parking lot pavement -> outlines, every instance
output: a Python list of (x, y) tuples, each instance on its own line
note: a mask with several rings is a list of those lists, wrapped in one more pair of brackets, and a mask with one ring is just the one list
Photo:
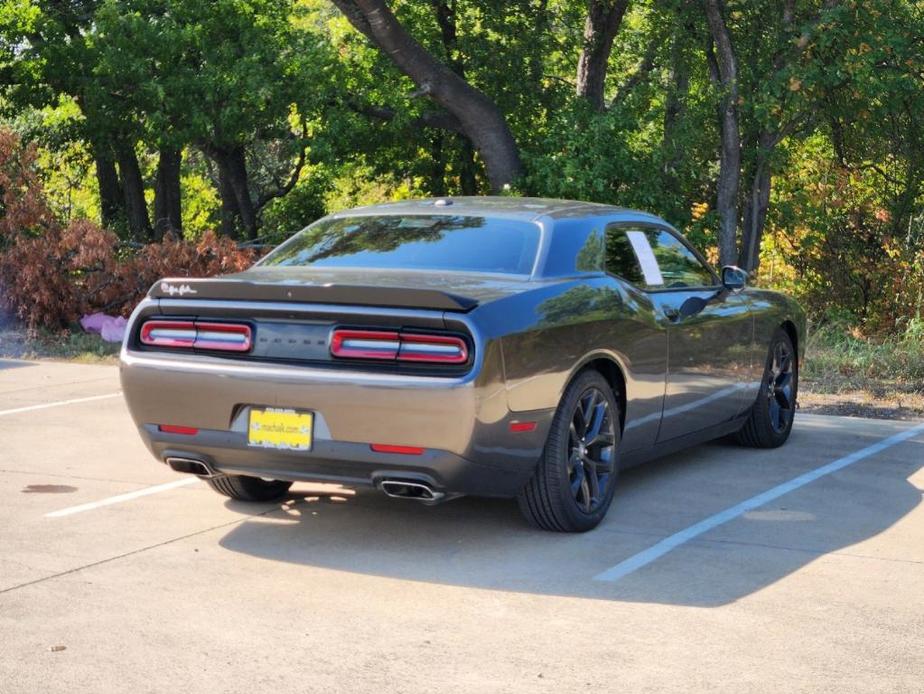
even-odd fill
[(185, 480), (154, 461), (139, 440), (120, 396), (116, 367), (0, 361), (0, 595), (0, 692), (148, 691), (243, 692), (428, 692), (452, 689), (465, 692), (678, 691), (920, 691), (924, 670), (924, 428), (912, 423), (799, 415), (791, 441), (777, 451), (752, 451), (721, 442), (708, 445), (623, 473), (613, 509), (599, 530), (573, 537), (528, 529), (512, 502), (463, 499), (432, 508), (330, 486), (296, 485), (286, 502), (249, 506), (225, 500), (196, 480)]

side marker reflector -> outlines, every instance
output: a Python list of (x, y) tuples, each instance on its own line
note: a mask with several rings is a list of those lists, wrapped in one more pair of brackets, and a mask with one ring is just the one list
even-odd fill
[(518, 421), (516, 422), (511, 422), (509, 426), (509, 431), (516, 433), (534, 431), (537, 427), (537, 421)]
[(194, 435), (198, 434), (198, 428), (175, 425), (167, 425), (163, 424), (158, 426), (158, 430), (165, 433), (184, 435)]
[(380, 444), (371, 444), (370, 447), (372, 451), (382, 453), (413, 455), (423, 455), (425, 448), (407, 446)]

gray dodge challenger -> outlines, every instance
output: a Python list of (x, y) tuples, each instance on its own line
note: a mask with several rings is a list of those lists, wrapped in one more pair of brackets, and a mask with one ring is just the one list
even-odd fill
[(805, 316), (796, 303), (777, 293), (746, 287), (746, 273), (730, 265), (717, 273), (675, 229), (655, 215), (615, 207), (571, 201), (503, 197), (418, 200), (358, 208), (328, 216), (296, 234), (245, 272), (211, 279), (174, 278), (158, 281), (132, 315), (121, 354), (121, 376), (125, 397), (138, 430), (154, 456), (178, 472), (200, 476), (218, 493), (240, 500), (265, 501), (283, 497), (295, 480), (373, 487), (392, 497), (435, 503), (463, 495), (516, 498), (525, 517), (540, 529), (585, 532), (600, 523), (613, 499), (620, 469), (728, 434), (745, 446), (769, 448), (783, 445), (792, 429), (805, 331)]

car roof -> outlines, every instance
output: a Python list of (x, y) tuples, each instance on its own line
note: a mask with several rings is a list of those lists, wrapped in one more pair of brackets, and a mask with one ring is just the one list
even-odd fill
[(644, 219), (662, 222), (657, 216), (645, 212), (603, 204), (559, 199), (503, 196), (489, 196), (471, 197), (461, 196), (438, 198), (404, 200), (354, 208), (332, 214), (329, 218), (339, 218), (355, 216), (430, 214), (486, 216), (535, 221), (542, 217), (557, 219), (618, 215), (631, 219)]

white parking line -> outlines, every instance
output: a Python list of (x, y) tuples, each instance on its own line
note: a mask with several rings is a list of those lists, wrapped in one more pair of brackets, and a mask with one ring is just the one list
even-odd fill
[(924, 422), (790, 480), (705, 519), (660, 541), (651, 547), (627, 559), (595, 576), (593, 580), (609, 582), (615, 582), (662, 557), (674, 549), (713, 529), (801, 487), (909, 439), (924, 430)]
[(0, 410), (0, 416), (4, 416), (61, 406), (89, 402), (121, 396), (121, 392), (107, 394), (45, 403), (4, 410)]
[(191, 477), (145, 488), (131, 492), (80, 505), (67, 508), (45, 514), (49, 518), (58, 518), (75, 514), (126, 501), (196, 483), (199, 478)]

